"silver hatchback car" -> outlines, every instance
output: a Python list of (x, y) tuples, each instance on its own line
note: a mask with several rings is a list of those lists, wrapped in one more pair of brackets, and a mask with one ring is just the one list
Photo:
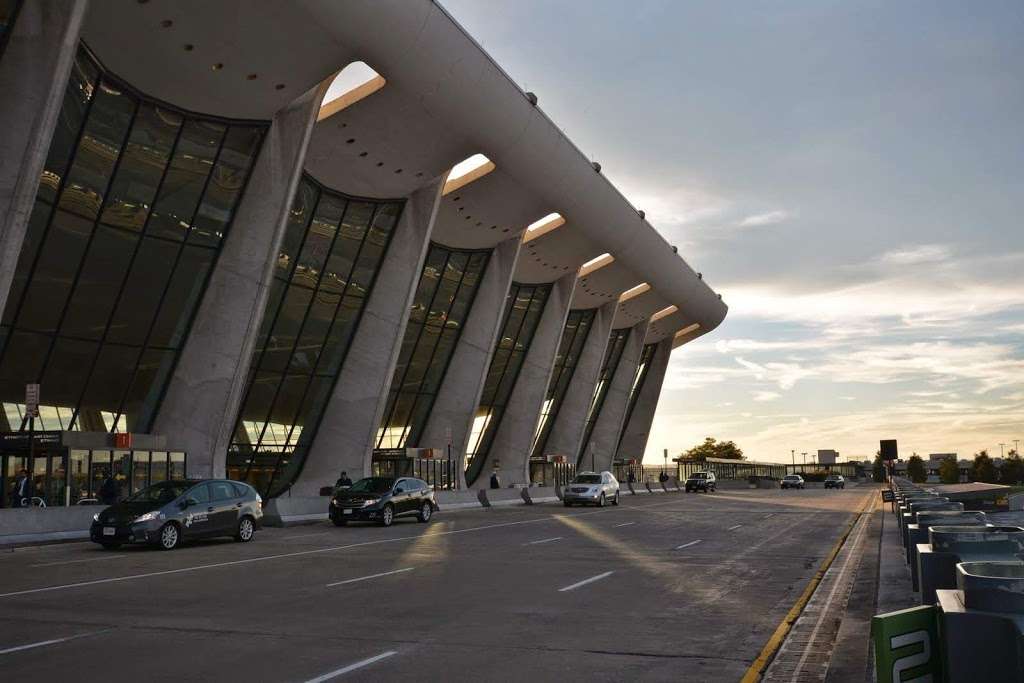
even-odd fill
[(565, 488), (563, 492), (563, 503), (567, 507), (577, 504), (589, 504), (603, 507), (609, 502), (614, 505), (619, 505), (619, 483), (612, 473), (605, 471), (600, 473), (590, 472), (578, 473), (575, 477)]

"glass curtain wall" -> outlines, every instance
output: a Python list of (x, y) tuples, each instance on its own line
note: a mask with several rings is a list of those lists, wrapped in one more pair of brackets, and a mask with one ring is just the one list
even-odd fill
[(7, 42), (23, 0), (0, 0), (0, 58), (2, 58), (4, 53)]
[(531, 450), (531, 458), (540, 458), (545, 455), (544, 451), (550, 433), (567, 392), (577, 364), (595, 317), (596, 309), (571, 310), (567, 318), (549, 382)]
[[(625, 416), (617, 443), (616, 452), (621, 448), (621, 444), (649, 370), (658, 343), (653, 343), (644, 345), (628, 398)], [(643, 456), (642, 453), (634, 456), (641, 460)]]
[(431, 244), (415, 295), (377, 439), (377, 448), (401, 448), (418, 443), (475, 297), (489, 259), (490, 251), (456, 251), (438, 244)]
[(278, 495), (292, 483), (300, 471), (324, 409), (336, 383), (343, 362), (405, 202), (356, 199), (328, 189), (306, 174), (300, 183), (283, 240), (248, 379), (246, 393), (227, 458), (228, 477), (252, 483), (264, 496)]
[(578, 466), (583, 466), (587, 448), (594, 428), (618, 365), (621, 359), (630, 330), (630, 328), (612, 330), (608, 343), (599, 376), (588, 411), (579, 453), (577, 460)]
[(551, 284), (529, 285), (513, 283), (508, 293), (500, 336), (490, 363), (479, 405), (477, 409), (467, 446), (467, 483), (472, 484), (479, 475), (496, 433), (542, 315), (544, 307), (551, 290)]
[(0, 328), (0, 417), (11, 431), (25, 428), (23, 400), (26, 383), (41, 383), (43, 428), (98, 431), (148, 431), (268, 127), (266, 123), (230, 121), (191, 114), (145, 97), (106, 72), (85, 48), (80, 48), (70, 77)]

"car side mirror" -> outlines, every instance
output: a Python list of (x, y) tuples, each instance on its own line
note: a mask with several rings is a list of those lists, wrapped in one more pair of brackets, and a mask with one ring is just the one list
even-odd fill
[(404, 489), (400, 487), (397, 487), (394, 491), (395, 494), (399, 494), (404, 492)]
[(185, 509), (192, 506), (198, 505), (198, 501), (195, 498), (189, 497), (181, 502), (181, 509)]

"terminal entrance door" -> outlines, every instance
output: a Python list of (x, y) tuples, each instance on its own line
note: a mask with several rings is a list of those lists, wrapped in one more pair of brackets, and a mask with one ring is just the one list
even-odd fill
[[(60, 432), (40, 432), (32, 435), (32, 445), (30, 449), (29, 433), (18, 433), (0, 434), (0, 507), (12, 507), (19, 505), (49, 506), (65, 504), (67, 478), (66, 473), (65, 449), (60, 445)], [(30, 480), (29, 495), (20, 500), (15, 500), (15, 491), (20, 474), (23, 470), (27, 472)]]

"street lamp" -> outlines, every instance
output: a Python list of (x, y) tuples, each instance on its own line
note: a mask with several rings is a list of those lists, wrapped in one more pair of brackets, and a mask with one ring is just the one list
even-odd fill
[(1000, 457), (1003, 458), (1004, 454), (1004, 450), (1005, 443), (999, 443), (1000, 449), (1001, 449), (1000, 453)]

